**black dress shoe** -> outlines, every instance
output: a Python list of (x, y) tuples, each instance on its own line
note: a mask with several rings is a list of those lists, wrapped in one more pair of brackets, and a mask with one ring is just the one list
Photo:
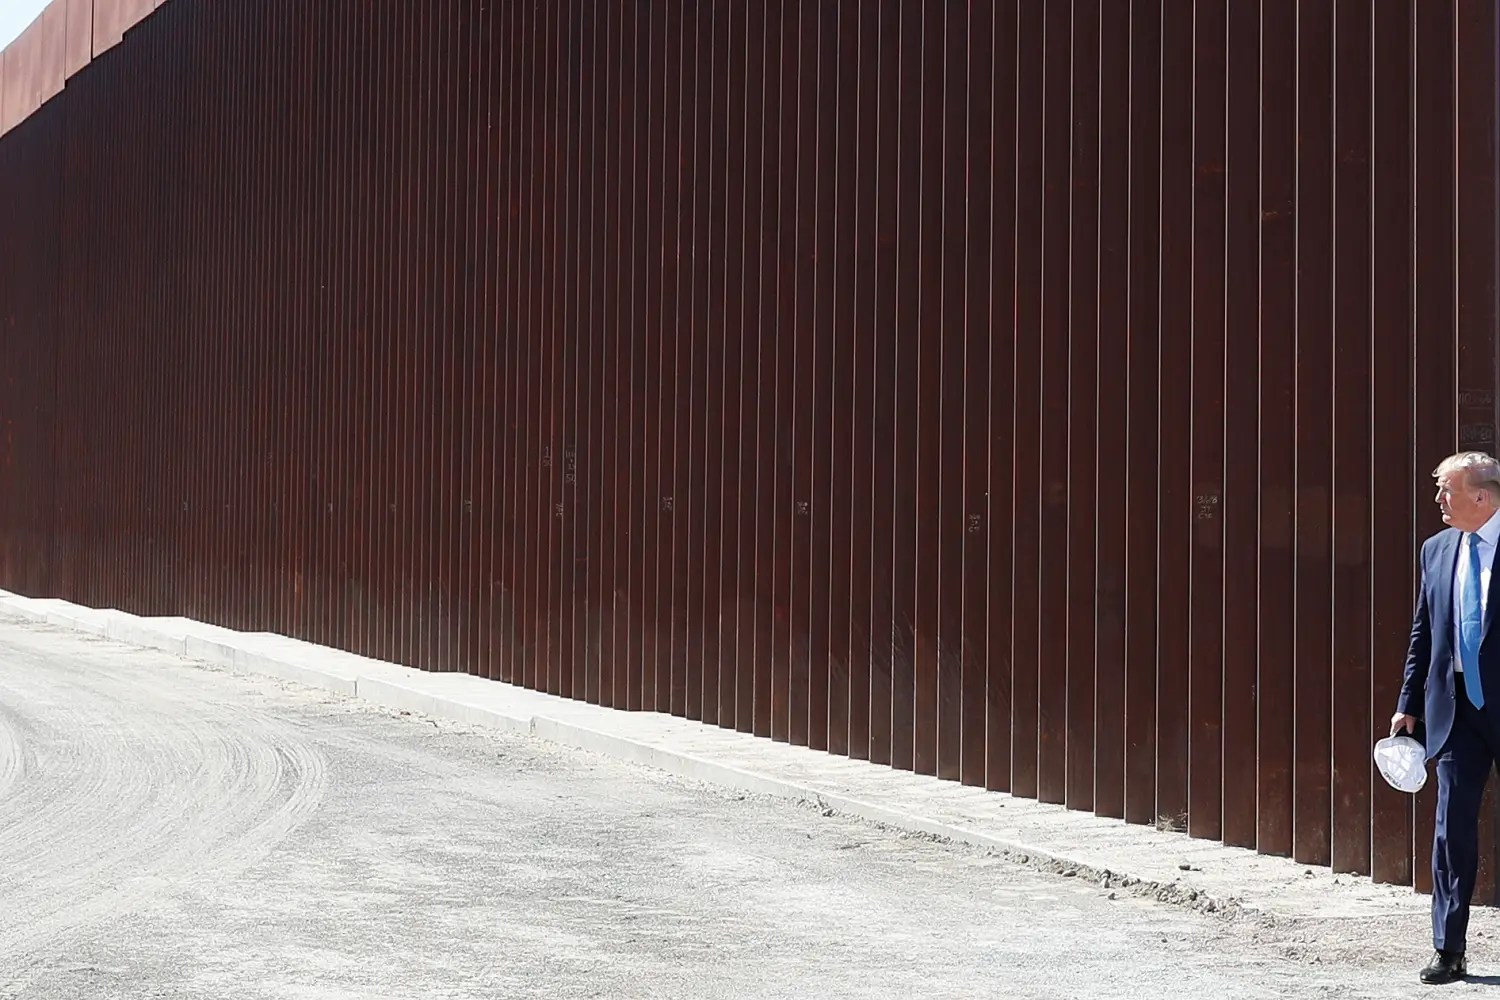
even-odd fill
[(1467, 974), (1465, 957), (1462, 952), (1435, 951), (1433, 959), (1420, 973), (1422, 983), (1436, 985), (1451, 983), (1465, 978)]

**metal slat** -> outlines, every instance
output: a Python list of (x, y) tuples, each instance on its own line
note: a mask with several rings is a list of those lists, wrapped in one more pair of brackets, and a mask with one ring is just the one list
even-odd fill
[(938, 445), (928, 456), (936, 459), (937, 502), (932, 523), (936, 530), (937, 584), (935, 591), (934, 677), (931, 689), (935, 698), (935, 771), (946, 780), (960, 779), (963, 748), (965, 547), (965, 468), (968, 328), (965, 315), (969, 244), (969, 207), (966, 195), (969, 140), (968, 103), (957, 98), (969, 89), (970, 6), (949, 1), (942, 6), (940, 19), (941, 135), (936, 227), (942, 245), (934, 290), (941, 318), (937, 330), (931, 333), (941, 353), (935, 367), (940, 384), (935, 408)]
[[(702, 593), (700, 568), (693, 565), (700, 527), (702, 487), (696, 445), (700, 434), (694, 420), (700, 383), (696, 375), (701, 347), (697, 303), (699, 286), (706, 283), (707, 256), (704, 246), (708, 179), (712, 169), (705, 101), (711, 78), (709, 36), (712, 11), (708, 4), (684, 4), (681, 37), (681, 79), (672, 91), (678, 110), (680, 128), (675, 159), (679, 189), (673, 200), (670, 251), (676, 257), (675, 280), (665, 293), (663, 385), (669, 387), (670, 404), (663, 407), (672, 446), (666, 490), (675, 500), (664, 556), (664, 616), (670, 650), (666, 660), (668, 709), (675, 715), (701, 719), (701, 655), (693, 648), (692, 595)], [(693, 711), (688, 706), (694, 699), (700, 703)]]
[(917, 773), (935, 775), (938, 766), (939, 628), (942, 562), (940, 518), (943, 358), (944, 339), (943, 282), (945, 251), (943, 227), (944, 135), (943, 69), (944, 21), (942, 0), (927, 0), (922, 6), (916, 53), (917, 102), (912, 109), (917, 130), (915, 220), (907, 245), (914, 254), (910, 335), (915, 368), (905, 377), (915, 383), (914, 428), (914, 521), (910, 532), (898, 521), (898, 537), (915, 546), (913, 563), (914, 585), (909, 651), (912, 672), (913, 768)]
[(830, 715), (833, 669), (830, 661), (832, 589), (830, 561), (834, 530), (832, 482), (835, 455), (831, 447), (835, 400), (833, 354), (837, 347), (835, 324), (836, 268), (840, 254), (836, 228), (840, 192), (837, 178), (840, 89), (838, 78), (840, 62), (839, 4), (826, 2), (816, 7), (816, 31), (809, 37), (816, 60), (815, 71), (813, 237), (809, 247), (812, 321), (807, 338), (808, 368), (804, 376), (807, 388), (807, 435), (804, 446), (809, 466), (805, 495), (810, 509), (804, 518), (807, 570), (803, 585), (807, 596), (807, 745), (814, 750), (829, 750), (831, 725)]
[(583, 54), (581, 12), (571, 3), (562, 7), (564, 17), (559, 68), (561, 89), (558, 147), (564, 154), (558, 175), (564, 186), (563, 210), (558, 217), (557, 247), (555, 257), (554, 314), (558, 324), (553, 353), (558, 367), (554, 374), (553, 420), (557, 459), (553, 479), (551, 588), (554, 604), (549, 630), (553, 664), (552, 691), (571, 698), (582, 696), (581, 684), (575, 685), (575, 637), (573, 627), (576, 599), (574, 538), (585, 515), (578, 498), (577, 469), (584, 437), (578, 378), (582, 369), (576, 292), (579, 275), (579, 217), (583, 210), (581, 81), (568, 52)]
[(1226, 163), (1226, 231), (1224, 340), (1225, 362), (1222, 520), (1224, 606), (1223, 629), (1223, 769), (1221, 837), (1229, 844), (1253, 848), (1256, 844), (1258, 648), (1259, 442), (1258, 426), (1260, 299), (1258, 264), (1261, 241), (1260, 198), (1261, 187), (1260, 72), (1261, 4), (1228, 4)]
[[(580, 165), (580, 183), (587, 185), (586, 201), (577, 216), (578, 248), (574, 290), (579, 327), (578, 348), (583, 371), (580, 376), (578, 453), (565, 471), (565, 486), (571, 486), (577, 513), (571, 523), (573, 547), (570, 560), (574, 586), (573, 659), (574, 696), (598, 704), (600, 695), (600, 591), (598, 529), (602, 499), (605, 412), (612, 395), (602, 391), (608, 357), (604, 350), (607, 335), (602, 320), (603, 304), (595, 293), (602, 286), (603, 248), (607, 233), (604, 220), (606, 134), (607, 110), (604, 99), (609, 78), (607, 40), (608, 17), (589, 18), (580, 10), (580, 26), (587, 44), (578, 69), (584, 110), (580, 118), (579, 137), (587, 151), (587, 162)], [(589, 66), (599, 67), (599, 72), (589, 72)]]
[(1300, 862), (1326, 864), (1330, 861), (1331, 767), (1332, 554), (1331, 550), (1333, 466), (1331, 389), (1333, 384), (1333, 180), (1333, 3), (1305, 1), (1299, 3), (1297, 89), (1298, 96), (1296, 285), (1296, 451), (1295, 548), (1296, 584), (1294, 704), (1295, 745), (1293, 855)]
[[(826, 491), (818, 502), (818, 515), (828, 534), (829, 547), (821, 581), (813, 584), (828, 593), (827, 706), (829, 753), (849, 755), (853, 745), (867, 747), (867, 665), (861, 680), (855, 681), (854, 650), (864, 644), (856, 639), (853, 608), (862, 584), (869, 580), (852, 572), (857, 551), (864, 539), (855, 521), (856, 496), (861, 490), (856, 470), (863, 455), (855, 399), (862, 386), (857, 383), (857, 364), (867, 345), (856, 319), (856, 286), (863, 259), (858, 241), (859, 154), (861, 41), (861, 5), (853, 0), (841, 0), (836, 6), (837, 20), (825, 52), (825, 77), (833, 91), (834, 114), (829, 126), (832, 186), (832, 230), (826, 244), (831, 255), (831, 286), (828, 290), (829, 334), (826, 346), (830, 385), (825, 409), (828, 455)], [(853, 706), (855, 684), (860, 686), (858, 709)]]
[[(1497, 164), (1495, 151), (1497, 106), (1496, 13), (1494, 4), (1467, 0), (1456, 0), (1454, 7), (1454, 109), (1456, 190), (1454, 194), (1458, 397), (1457, 415), (1459, 447), (1495, 453), (1495, 418), (1497, 310), (1496, 305)], [(1497, 869), (1497, 794), (1495, 781), (1489, 781), (1480, 814), (1480, 868), (1474, 899), (1496, 904), (1500, 873)]]
[(1097, 356), (1096, 567), (1094, 572), (1095, 602), (1095, 690), (1093, 808), (1099, 816), (1125, 817), (1126, 767), (1126, 543), (1129, 358), (1130, 233), (1131, 15), (1128, 5), (1102, 3), (1100, 29), (1098, 350)]
[[(1372, 677), (1371, 741), (1387, 736), (1389, 718), (1396, 709), (1414, 605), (1412, 492), (1396, 487), (1382, 488), (1386, 478), (1374, 470), (1392, 469), (1411, 477), (1413, 448), (1412, 294), (1411, 137), (1407, 124), (1411, 113), (1411, 20), (1408, 0), (1380, 0), (1373, 6), (1372, 134), (1371, 309), (1373, 326), (1370, 356), (1372, 367), (1371, 559), (1372, 609), (1371, 663)], [(1412, 876), (1412, 799), (1375, 780), (1371, 804), (1371, 868), (1375, 881), (1409, 884)]]
[(1186, 830), (1188, 799), (1188, 773), (1191, 603), (1191, 535), (1195, 522), (1191, 475), (1193, 416), (1192, 381), (1195, 341), (1192, 328), (1194, 192), (1197, 186), (1193, 155), (1194, 4), (1188, 0), (1164, 0), (1162, 12), (1160, 163), (1160, 288), (1158, 384), (1157, 605), (1157, 822), (1167, 829)]
[(873, 385), (870, 412), (872, 464), (871, 498), (870, 649), (870, 761), (885, 764), (893, 762), (895, 712), (895, 549), (893, 520), (895, 516), (895, 417), (893, 405), (896, 388), (896, 255), (898, 235), (897, 156), (900, 140), (899, 94), (900, 6), (888, 0), (877, 7), (875, 24), (871, 25), (876, 53), (874, 125), (871, 138), (875, 216), (872, 222), (873, 301), (871, 315)]
[(641, 708), (644, 685), (645, 627), (644, 520), (659, 516), (659, 498), (655, 493), (655, 484), (645, 481), (645, 428), (648, 410), (644, 374), (646, 370), (645, 339), (640, 329), (646, 310), (645, 294), (649, 247), (648, 226), (655, 187), (650, 169), (650, 140), (655, 104), (646, 88), (653, 52), (650, 20), (643, 16), (631, 19), (630, 30), (633, 42), (627, 51), (628, 78), (634, 82), (629, 92), (644, 95), (640, 101), (629, 104), (635, 124), (629, 135), (631, 161), (626, 173), (632, 184), (620, 196), (629, 201), (630, 296), (623, 333), (630, 346), (628, 488), (627, 526), (630, 540), (626, 570), (626, 649), (625, 698), (616, 700), (617, 707)]
[[(1134, 823), (1156, 824), (1157, 648), (1157, 435), (1160, 195), (1161, 61), (1161, 0), (1132, 5), (1130, 85), (1130, 158), (1129, 307), (1127, 447), (1125, 613), (1125, 819)], [(1018, 391), (1024, 377), (1018, 369)]]
[(818, 8), (800, 3), (791, 22), (795, 43), (787, 48), (783, 64), (793, 73), (783, 94), (785, 121), (784, 142), (791, 142), (792, 173), (784, 178), (783, 293), (790, 296), (790, 311), (782, 334), (780, 360), (788, 404), (787, 430), (780, 453), (788, 459), (785, 489), (787, 586), (784, 591), (788, 680), (789, 743), (808, 746), (811, 703), (811, 595), (813, 442), (813, 365), (816, 328), (818, 201)]
[(539, 395), (535, 403), (542, 449), (551, 461), (542, 467), (537, 545), (538, 610), (536, 620), (538, 652), (537, 689), (556, 694), (563, 692), (559, 624), (563, 614), (559, 544), (567, 514), (561, 494), (566, 428), (566, 341), (564, 324), (566, 245), (572, 191), (567, 181), (568, 90), (567, 55), (569, 25), (566, 5), (556, 3), (548, 15), (548, 38), (545, 47), (547, 94), (543, 108), (543, 141), (546, 154), (546, 192), (542, 210), (543, 234), (540, 330), (541, 334)]
[(1010, 792), (1023, 796), (1036, 796), (1038, 787), (1039, 623), (1041, 611), (1037, 585), (1042, 557), (1041, 483), (1043, 477), (1041, 443), (1041, 302), (1043, 85), (1042, 5), (1025, 3), (1018, 8), (1015, 154), (1015, 227), (1013, 432), (1014, 436), (1012, 495), (1013, 536), (1010, 622), (1011, 668), (1011, 712), (1007, 729), (1010, 745)]
[(994, 311), (992, 268), (1002, 252), (994, 231), (996, 155), (996, 73), (1003, 71), (1009, 53), (999, 50), (997, 22), (1005, 16), (988, 4), (971, 8), (964, 38), (968, 60), (962, 86), (967, 95), (963, 198), (967, 206), (965, 236), (966, 256), (963, 274), (963, 368), (962, 481), (956, 509), (949, 513), (961, 538), (962, 575), (958, 659), (959, 778), (964, 784), (982, 786), (986, 783), (990, 648), (991, 537), (1008, 529), (991, 517), (992, 444), (988, 424), (996, 401), (992, 391), (993, 354), (1006, 351), (1006, 342), (993, 337)]
[[(1416, 545), (1444, 528), (1434, 495), (1430, 471), (1457, 446), (1455, 369), (1457, 358), (1455, 222), (1453, 214), (1454, 141), (1453, 74), (1454, 30), (1451, 2), (1427, 3), (1413, 3), (1414, 56), (1412, 89), (1414, 126), (1411, 148), (1414, 166), (1415, 226), (1413, 250), (1414, 317), (1415, 447), (1412, 475)], [(1430, 891), (1436, 781), (1432, 781), (1416, 796), (1413, 855), (1413, 882), (1420, 891)]]
[[(497, 216), (501, 245), (498, 274), (491, 278), (499, 283), (494, 314), (495, 336), (499, 343), (495, 376), (497, 401), (495, 467), (490, 477), (496, 496), (493, 523), (497, 537), (494, 543), (490, 585), (498, 678), (514, 684), (520, 677), (517, 631), (519, 591), (515, 571), (517, 549), (518, 419), (519, 391), (517, 378), (520, 343), (516, 324), (523, 256), (520, 247), (521, 189), (524, 149), (518, 147), (513, 155), (501, 156)], [(498, 83), (500, 143), (519, 134), (524, 122), (520, 83), (526, 64), (523, 54), (531, 50), (522, 46), (521, 11), (514, 5), (503, 5), (495, 37), (501, 39), (503, 72)]]
[(1296, 216), (1296, 6), (1286, 0), (1266, 0), (1262, 3), (1260, 261), (1260, 443), (1259, 654), (1262, 667), (1258, 689), (1258, 726), (1257, 848), (1265, 854), (1292, 854), (1292, 754), (1294, 582), (1293, 544), (1295, 322)]
[(1222, 835), (1223, 783), (1223, 738), (1225, 642), (1224, 487), (1227, 262), (1226, 258), (1228, 149), (1226, 112), (1228, 4), (1217, 0), (1196, 5), (1193, 86), (1193, 209), (1191, 429), (1190, 459), (1191, 523), (1188, 533), (1190, 574), (1188, 666), (1188, 748), (1187, 829), (1193, 837), (1217, 839)]
[[(1370, 156), (1372, 15), (1368, 7), (1337, 6), (1334, 16), (1335, 75), (1333, 85), (1335, 128), (1333, 148), (1334, 169), (1333, 344), (1334, 367), (1332, 441), (1337, 464), (1359, 469), (1372, 467), (1371, 398), (1371, 185)], [(1372, 772), (1369, 762), (1372, 725), (1371, 684), (1371, 646), (1370, 514), (1374, 481), (1336, 475), (1331, 485), (1333, 570), (1332, 631), (1332, 865), (1336, 871), (1370, 873), (1370, 803)], [(1395, 662), (1380, 662), (1374, 669), (1394, 670)]]
[[(1100, 0), (1079, 0), (1073, 11), (1072, 81), (1069, 252), (1067, 469), (1072, 473), (1097, 467), (1098, 449), (1100, 314), (1100, 198), (1102, 30)], [(1095, 731), (1097, 675), (1098, 503), (1093, 493), (1070, 475), (1064, 483), (1067, 581), (1065, 658), (1066, 805), (1072, 809), (1093, 810), (1095, 797)]]
[(745, 332), (743, 307), (747, 250), (744, 239), (747, 198), (748, 143), (745, 129), (748, 8), (718, 2), (714, 16), (715, 107), (722, 120), (715, 131), (723, 196), (711, 220), (710, 252), (716, 255), (716, 266), (710, 277), (706, 323), (711, 348), (705, 367), (705, 446), (707, 466), (703, 502), (707, 546), (702, 614), (705, 628), (703, 720), (731, 729), (750, 721), (739, 703), (749, 691), (741, 665), (751, 671), (749, 659), (741, 657), (741, 568), (750, 558), (741, 546), (745, 510), (743, 481), (745, 426), (743, 385)]
[(847, 169), (840, 172), (841, 181), (850, 176), (853, 231), (846, 258), (853, 273), (852, 295), (843, 307), (851, 325), (848, 335), (852, 385), (850, 438), (846, 445), (850, 453), (849, 562), (848, 754), (855, 759), (870, 759), (878, 724), (875, 715), (880, 694), (874, 657), (875, 643), (873, 567), (876, 559), (875, 514), (876, 466), (874, 426), (878, 340), (876, 336), (877, 220), (876, 194), (880, 167), (877, 158), (881, 47), (880, 10), (874, 3), (844, 4), (845, 13), (856, 17), (854, 106), (845, 105), (845, 115), (854, 119), (854, 142)]
[(1041, 236), (1039, 247), (1040, 322), (1037, 328), (1040, 384), (1038, 469), (1024, 485), (1039, 492), (1038, 563), (1033, 583), (1038, 599), (1037, 686), (1037, 797), (1044, 802), (1062, 803), (1066, 797), (1066, 726), (1067, 722), (1068, 556), (1073, 540), (1066, 539), (1068, 482), (1066, 457), (1069, 445), (1069, 265), (1071, 257), (1072, 161), (1072, 12), (1069, 0), (1048, 0), (1043, 4), (1041, 144)]
[(625, 245), (622, 236), (630, 205), (623, 182), (629, 159), (629, 97), (623, 86), (627, 22), (620, 5), (610, 5), (604, 40), (604, 70), (600, 82), (604, 100), (602, 120), (609, 124), (602, 155), (605, 184), (599, 254), (602, 271), (598, 324), (602, 342), (595, 355), (606, 368), (599, 405), (601, 436), (596, 440), (600, 458), (598, 491), (597, 592), (599, 624), (599, 703), (608, 706), (623, 706), (624, 650), (626, 638), (621, 617), (625, 561), (621, 550), (628, 470), (625, 461), (629, 414), (627, 388), (629, 346), (623, 335), (622, 310)]
[(1013, 754), (1009, 730), (1015, 700), (1012, 613), (1015, 580), (1012, 571), (1014, 549), (1013, 516), (1018, 499), (1013, 474), (1017, 435), (1016, 380), (1018, 309), (1017, 289), (1018, 134), (1020, 51), (1020, 5), (997, 8), (993, 49), (996, 61), (991, 88), (993, 115), (992, 145), (995, 169), (989, 179), (991, 203), (989, 227), (993, 250), (988, 274), (989, 296), (992, 311), (988, 409), (989, 470), (987, 484), (988, 558), (986, 698), (985, 713), (987, 734), (985, 787), (998, 790), (1011, 790)]
[(774, 76), (773, 52), (779, 52), (779, 22), (772, 15), (779, 9), (769, 1), (762, 9), (747, 9), (746, 81), (747, 189), (745, 244), (747, 249), (744, 303), (744, 346), (741, 353), (742, 409), (741, 446), (745, 464), (742, 470), (739, 597), (739, 667), (741, 674), (737, 700), (736, 729), (766, 736), (771, 732), (772, 679), (769, 643), (770, 629), (771, 463), (768, 429), (774, 414), (768, 363), (773, 300), (765, 294), (775, 267), (768, 238), (769, 190), (775, 168), (767, 145), (772, 139), (776, 104), (771, 97)]

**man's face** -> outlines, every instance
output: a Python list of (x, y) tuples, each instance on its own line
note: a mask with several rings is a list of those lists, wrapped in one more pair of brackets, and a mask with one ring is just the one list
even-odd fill
[(1484, 525), (1494, 511), (1489, 504), (1487, 495), (1481, 490), (1473, 490), (1467, 485), (1467, 471), (1458, 470), (1437, 477), (1437, 493), (1435, 499), (1442, 511), (1445, 523), (1462, 531), (1473, 532)]

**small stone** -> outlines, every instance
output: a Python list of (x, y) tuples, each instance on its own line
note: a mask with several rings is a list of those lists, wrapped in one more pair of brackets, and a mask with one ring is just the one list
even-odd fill
[(1114, 892), (1110, 892), (1108, 898), (1110, 900), (1114, 900), (1117, 898), (1117, 894)]
[(1191, 871), (1192, 869), (1189, 863), (1184, 862), (1178, 865), (1179, 869), (1183, 871)]
[(1310, 877), (1316, 873), (1311, 869), (1306, 869), (1303, 875)]
[(1062, 873), (1063, 877), (1068, 878), (1072, 878), (1078, 876), (1078, 870), (1069, 868)]

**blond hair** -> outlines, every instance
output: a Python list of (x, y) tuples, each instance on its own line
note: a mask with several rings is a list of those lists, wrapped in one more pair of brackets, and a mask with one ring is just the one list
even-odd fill
[(1500, 462), (1486, 453), (1474, 451), (1456, 453), (1444, 459), (1431, 474), (1435, 477), (1463, 471), (1467, 488), (1482, 490), (1488, 495), (1493, 506), (1500, 507)]

